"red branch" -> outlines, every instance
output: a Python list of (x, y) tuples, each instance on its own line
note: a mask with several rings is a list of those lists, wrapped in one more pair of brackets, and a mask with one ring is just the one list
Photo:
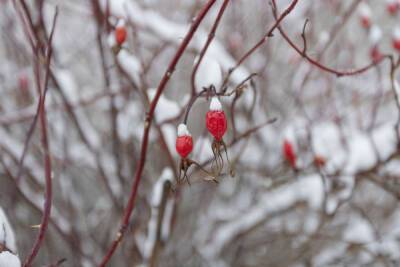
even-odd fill
[(150, 129), (150, 126), (154, 118), (154, 114), (158, 101), (168, 82), (175, 69), (175, 67), (182, 56), (198, 27), (216, 0), (209, 0), (202, 9), (199, 14), (195, 19), (172, 60), (159, 84), (154, 98), (151, 104), (145, 120), (143, 138), (142, 142), (139, 162), (137, 167), (128, 202), (122, 219), (121, 226), (116, 238), (113, 242), (106, 254), (102, 260), (99, 266), (105, 266), (110, 260), (122, 239), (128, 227), (130, 218), (134, 207), (138, 189), (141, 179), (146, 159)]

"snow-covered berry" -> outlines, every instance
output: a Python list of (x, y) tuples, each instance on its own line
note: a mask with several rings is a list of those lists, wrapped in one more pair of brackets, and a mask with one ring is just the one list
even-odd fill
[(208, 130), (213, 136), (217, 141), (221, 141), (223, 136), (225, 133), (227, 129), (227, 121), (225, 113), (222, 108), (222, 106), (220, 102), (217, 97), (213, 97), (210, 104), (210, 109), (207, 113), (206, 116), (206, 126)]
[(176, 143), (176, 150), (181, 157), (185, 158), (192, 152), (193, 148), (193, 140), (191, 135), (188, 130), (186, 125), (181, 123), (178, 127)]
[(370, 57), (373, 62), (379, 61), (383, 56), (381, 52), (380, 51), (379, 47), (376, 45), (374, 46), (370, 49)]
[(363, 2), (361, 4), (360, 2), (359, 8), (360, 20), (361, 24), (363, 27), (368, 29), (371, 25), (371, 10), (368, 4)]
[(400, 28), (395, 28), (393, 34), (393, 38), (392, 43), (393, 47), (396, 51), (400, 52)]
[(396, 15), (400, 7), (400, 2), (396, 0), (387, 0), (387, 4), (386, 7), (389, 14), (393, 16)]

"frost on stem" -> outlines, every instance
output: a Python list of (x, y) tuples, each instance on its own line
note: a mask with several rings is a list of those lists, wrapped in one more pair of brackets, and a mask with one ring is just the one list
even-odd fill
[(213, 111), (220, 111), (222, 110), (222, 106), (220, 102), (217, 97), (213, 97), (211, 100), (210, 106), (210, 110)]
[[(195, 83), (197, 90), (200, 90), (204, 88), (209, 88), (210, 86), (214, 86), (215, 88), (219, 88), (222, 84), (222, 72), (221, 67), (217, 60), (209, 56), (204, 56), (201, 62), (200, 63), (195, 79)], [(195, 65), (199, 59), (199, 57), (197, 57), (194, 62)]]
[(188, 130), (186, 125), (182, 123), (178, 125), (177, 135), (178, 137), (187, 136), (191, 136), (190, 132)]
[(14, 234), (11, 225), (2, 208), (0, 206), (0, 267), (20, 267), (21, 265), (20, 260), (16, 254), (17, 250)]
[(147, 238), (144, 245), (143, 255), (144, 253), (145, 266), (154, 266), (154, 262), (157, 255), (157, 248), (160, 244), (168, 239), (169, 235), (169, 229), (171, 222), (172, 217), (170, 213), (171, 212), (169, 203), (174, 201), (172, 199), (168, 199), (168, 193), (173, 181), (174, 174), (170, 168), (165, 168), (160, 177), (153, 187), (151, 202), (151, 217), (148, 224), (148, 229)]
[(377, 25), (373, 25), (370, 30), (369, 34), (369, 38), (371, 45), (377, 45), (382, 38), (383, 34), (381, 28)]
[(12, 253), (8, 251), (2, 251), (4, 252), (0, 252), (0, 267), (20, 267), (21, 265), (20, 259), (17, 256)]
[(363, 2), (361, 2), (359, 6), (360, 21), (361, 25), (365, 28), (369, 28), (371, 25), (371, 16), (372, 12), (370, 7), (367, 3)]

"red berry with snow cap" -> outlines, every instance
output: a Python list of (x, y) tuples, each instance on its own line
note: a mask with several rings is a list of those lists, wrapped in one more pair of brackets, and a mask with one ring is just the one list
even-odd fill
[(387, 0), (387, 10), (389, 14), (393, 16), (396, 15), (400, 7), (400, 1), (394, 0)]
[(400, 52), (400, 28), (395, 28), (394, 32), (393, 33), (393, 38), (392, 43), (393, 47), (396, 51)]
[(117, 44), (117, 45), (121, 46), (125, 41), (127, 36), (127, 31), (125, 26), (125, 22), (123, 20), (119, 20), (119, 21), (115, 29), (115, 40)]
[(296, 168), (296, 155), (292, 144), (289, 140), (285, 139), (284, 141), (283, 148), (283, 153), (286, 160), (288, 161), (292, 168)]
[(363, 2), (362, 2), (359, 7), (360, 19), (361, 24), (364, 28), (368, 29), (371, 25), (371, 13), (372, 13), (370, 8), (369, 5)]
[(227, 129), (227, 121), (225, 113), (222, 109), (222, 106), (220, 102), (217, 97), (213, 97), (211, 101), (210, 108), (206, 115), (206, 126), (208, 130), (214, 137), (217, 141), (221, 141), (223, 136), (225, 133)]
[(188, 130), (186, 125), (181, 123), (178, 127), (178, 135), (176, 141), (176, 150), (181, 157), (185, 158), (192, 152), (193, 148), (193, 140), (191, 135)]
[(370, 50), (370, 57), (373, 62), (376, 62), (382, 59), (383, 56), (378, 47), (379, 46), (373, 46)]

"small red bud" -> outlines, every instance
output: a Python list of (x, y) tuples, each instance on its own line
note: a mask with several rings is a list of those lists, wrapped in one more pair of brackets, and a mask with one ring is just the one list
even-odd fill
[(393, 33), (392, 45), (395, 50), (399, 52), (400, 52), (400, 28), (395, 28), (394, 32)]
[(283, 149), (283, 153), (286, 160), (288, 161), (292, 168), (296, 168), (296, 155), (293, 148), (292, 144), (286, 139), (284, 140)]
[(325, 166), (326, 162), (326, 160), (323, 156), (319, 155), (316, 155), (314, 159), (314, 164), (318, 167), (320, 168)]
[(371, 23), (370, 18), (368, 17), (364, 17), (363, 15), (360, 20), (362, 27), (368, 29), (370, 27)]
[(376, 62), (380, 60), (383, 56), (380, 51), (378, 47), (379, 46), (373, 46), (370, 50), (370, 57), (373, 62)]
[(22, 73), (19, 77), (18, 81), (20, 90), (24, 93), (27, 93), (29, 86), (29, 80), (27, 76), (28, 75), (23, 74)]
[(192, 137), (188, 131), (186, 125), (181, 123), (178, 127), (178, 136), (176, 140), (176, 150), (181, 157), (185, 158), (192, 152), (193, 148), (193, 141)]
[(387, 4), (387, 10), (390, 15), (394, 16), (396, 15), (398, 11), (400, 6), (399, 4), (400, 3), (395, 0), (389, 0)]
[(393, 45), (392, 43), (394, 49), (400, 52), (400, 40), (393, 39), (395, 40), (392, 41)]
[(122, 20), (120, 20), (117, 25), (115, 29), (115, 40), (117, 44), (117, 45), (121, 46), (125, 41), (127, 37), (127, 32), (124, 21)]
[(368, 29), (370, 28), (371, 24), (371, 14), (372, 12), (368, 4), (367, 4), (363, 2), (359, 6), (360, 18), (360, 22), (363, 28)]
[(227, 129), (227, 121), (225, 113), (222, 109), (221, 103), (219, 101), (217, 97), (213, 97), (211, 101), (210, 108), (206, 115), (206, 126), (208, 130), (214, 137), (217, 141), (221, 141), (223, 136), (225, 133)]

